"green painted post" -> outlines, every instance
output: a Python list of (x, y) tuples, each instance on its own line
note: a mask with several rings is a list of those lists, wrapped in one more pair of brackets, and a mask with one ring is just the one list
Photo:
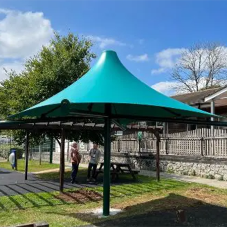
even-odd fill
[(25, 151), (25, 180), (27, 180), (28, 166), (29, 152), (29, 133), (30, 132), (26, 131), (26, 136)]
[[(110, 207), (110, 166), (111, 148), (111, 121), (110, 117), (108, 117), (106, 118), (105, 119), (105, 131), (104, 152), (104, 174), (103, 193), (103, 214), (104, 216), (108, 216), (109, 215)], [(111, 111), (111, 106), (107, 104), (106, 105), (106, 112), (108, 115), (109, 116)]]
[(60, 153), (60, 192), (63, 192), (64, 186), (64, 178), (65, 166), (65, 162), (64, 158), (65, 156), (65, 131), (62, 127), (61, 132), (61, 143), (60, 150), (61, 148)]
[(51, 137), (50, 140), (50, 164), (54, 163), (53, 162), (53, 137)]
[(141, 150), (141, 142), (143, 135), (143, 134), (140, 130), (137, 134), (137, 135), (139, 142), (139, 153)]

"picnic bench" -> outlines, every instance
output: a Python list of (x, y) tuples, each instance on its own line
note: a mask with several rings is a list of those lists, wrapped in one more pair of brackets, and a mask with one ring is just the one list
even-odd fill
[[(134, 176), (140, 172), (139, 170), (135, 170), (131, 168), (130, 164), (124, 163), (111, 162), (110, 165), (110, 173), (113, 181), (119, 178), (119, 175), (124, 174), (130, 174), (135, 181), (136, 177), (137, 176)], [(96, 172), (95, 176), (96, 180), (99, 174), (104, 172), (103, 166), (104, 168), (104, 162), (102, 162), (101, 164), (100, 162), (100, 166), (96, 171)]]

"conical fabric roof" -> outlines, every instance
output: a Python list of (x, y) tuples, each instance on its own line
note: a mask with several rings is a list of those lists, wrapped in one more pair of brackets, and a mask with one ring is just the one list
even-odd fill
[(194, 117), (210, 117), (214, 115), (192, 107), (164, 95), (158, 92), (142, 82), (129, 72), (123, 65), (114, 51), (109, 50), (102, 53), (96, 64), (81, 78), (77, 81), (57, 94), (46, 100), (24, 111), (13, 116), (14, 118), (31, 117), (52, 117), (70, 117), (77, 113), (92, 114), (99, 114), (101, 115), (105, 113), (105, 104), (111, 104), (111, 114), (115, 117), (119, 116), (127, 118), (127, 116), (157, 118)]

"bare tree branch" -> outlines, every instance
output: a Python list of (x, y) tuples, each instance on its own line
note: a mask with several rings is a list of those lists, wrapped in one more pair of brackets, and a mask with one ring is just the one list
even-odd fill
[(206, 43), (204, 44), (199, 44), (195, 45), (184, 52), (173, 70), (171, 75), (172, 79), (173, 79), (183, 85), (175, 88), (177, 91), (181, 90), (189, 92), (193, 92), (198, 91), (201, 89), (207, 89), (214, 86), (220, 86), (224, 84), (227, 77), (227, 48), (217, 43)]

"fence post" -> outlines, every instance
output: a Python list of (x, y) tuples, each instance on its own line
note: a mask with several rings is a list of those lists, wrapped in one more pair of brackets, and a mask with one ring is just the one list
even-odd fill
[(168, 144), (169, 138), (166, 138), (165, 145), (166, 150), (166, 154), (169, 154), (168, 148)]
[(158, 134), (157, 134), (158, 136), (156, 138), (156, 173), (157, 181), (160, 181), (160, 138)]
[(207, 141), (208, 141), (205, 137), (204, 140), (204, 144), (205, 152), (205, 156), (209, 155), (208, 154)]
[(201, 139), (201, 156), (204, 156), (203, 149), (203, 140), (204, 140), (202, 136)]
[(139, 153), (141, 150), (141, 139), (139, 139)]
[(215, 143), (214, 136), (213, 134), (212, 143), (212, 153), (214, 157), (215, 155)]
[(40, 143), (39, 145), (39, 165), (41, 165), (42, 159), (42, 148)]
[(54, 141), (52, 136), (51, 135), (50, 142), (50, 158), (49, 163), (52, 164), (53, 160), (53, 143)]

